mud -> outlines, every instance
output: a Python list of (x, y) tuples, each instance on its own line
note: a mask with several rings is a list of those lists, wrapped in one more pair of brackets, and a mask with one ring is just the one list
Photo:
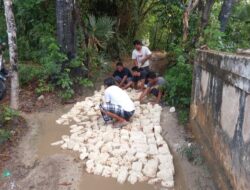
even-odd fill
[[(58, 126), (55, 121), (60, 115), (70, 109), (72, 105), (67, 105), (50, 112), (41, 112), (30, 114), (25, 114), (24, 116), (27, 120), (30, 129), (26, 136), (24, 137), (17, 150), (15, 158), (6, 166), (12, 173), (12, 182), (15, 181), (15, 189), (20, 190), (18, 189), (52, 190), (62, 190), (66, 189), (73, 190), (81, 190), (87, 187), (90, 189), (99, 189), (108, 190), (112, 189), (121, 190), (129, 189), (134, 190), (138, 189), (153, 190), (161, 189), (160, 187), (149, 185), (145, 183), (138, 183), (134, 185), (127, 183), (120, 185), (114, 179), (91, 175), (84, 172), (84, 165), (78, 158), (79, 156), (70, 151), (62, 150), (55, 146), (50, 146), (50, 143), (60, 138), (62, 134), (67, 134), (69, 132), (67, 127)], [(163, 108), (161, 123), (163, 130), (163, 135), (170, 146), (174, 159), (175, 168), (176, 172), (175, 177), (175, 190), (216, 189), (210, 177), (208, 172), (205, 168), (205, 165), (201, 166), (195, 166), (190, 163), (184, 158), (180, 154), (177, 149), (188, 142), (186, 141), (187, 135), (183, 127), (178, 124), (175, 113), (170, 113), (168, 107)], [(3, 190), (9, 190), (7, 187), (8, 183), (3, 186)]]

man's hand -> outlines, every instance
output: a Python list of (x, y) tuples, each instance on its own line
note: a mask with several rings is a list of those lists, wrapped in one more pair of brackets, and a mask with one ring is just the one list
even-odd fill
[(143, 64), (146, 62), (147, 58), (145, 58), (141, 60), (141, 65), (145, 65)]

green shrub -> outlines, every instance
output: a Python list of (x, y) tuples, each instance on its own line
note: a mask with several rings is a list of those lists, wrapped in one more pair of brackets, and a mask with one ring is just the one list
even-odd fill
[[(192, 78), (192, 65), (180, 62), (167, 71), (165, 77), (168, 83), (167, 89), (166, 96), (165, 95), (167, 101), (170, 105), (182, 108), (186, 108), (189, 107), (191, 94)], [(178, 59), (183, 60), (183, 56)]]
[(19, 64), (19, 80), (21, 85), (24, 86), (22, 85), (27, 85), (32, 81), (38, 80), (39, 78), (43, 76), (43, 68), (42, 70), (41, 66), (34, 65), (28, 64)]
[(190, 162), (195, 165), (199, 165), (203, 164), (204, 160), (202, 156), (201, 157), (201, 152), (199, 147), (195, 144), (191, 143), (186, 144), (188, 145), (184, 145), (178, 149), (177, 150), (183, 157), (185, 156), (189, 162)]
[(192, 66), (193, 65), (185, 63), (190, 59), (187, 59), (188, 57), (182, 48), (181, 48), (177, 46), (173, 47), (173, 51), (170, 53), (174, 55), (175, 63), (177, 63), (168, 70), (167, 71), (165, 75), (165, 79), (167, 80), (167, 85), (166, 89), (165, 98), (169, 105), (174, 106), (178, 108), (178, 119), (181, 124), (185, 124), (188, 120), (189, 116), (189, 109), (191, 97), (192, 79)]
[(41, 94), (50, 92), (54, 91), (54, 85), (51, 84), (46, 82), (44, 79), (40, 79), (38, 85), (35, 90), (35, 91), (38, 95), (42, 95)]
[(3, 129), (0, 129), (0, 144), (4, 143), (6, 141), (11, 137), (11, 133), (7, 130)]
[(69, 69), (65, 69), (65, 72), (63, 72), (58, 75), (57, 76), (57, 80), (56, 85), (61, 89), (61, 93), (60, 91), (59, 95), (63, 100), (67, 100), (73, 97), (74, 93), (73, 87), (73, 83), (72, 79), (71, 79), (69, 74), (70, 70)]
[(0, 122), (2, 123), (7, 122), (11, 120), (15, 117), (19, 116), (19, 112), (11, 108), (6, 106), (2, 106), (1, 108), (0, 106), (0, 114), (1, 112), (0, 118)]

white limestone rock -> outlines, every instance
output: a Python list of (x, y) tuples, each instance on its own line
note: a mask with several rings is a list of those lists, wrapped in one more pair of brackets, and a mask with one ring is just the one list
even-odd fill
[(153, 185), (154, 184), (161, 182), (163, 180), (160, 178), (153, 178), (149, 180), (148, 183), (149, 184)]
[(144, 175), (148, 177), (152, 177), (152, 178), (156, 176), (156, 174), (158, 167), (158, 160), (156, 159), (152, 159), (148, 161), (144, 167), (142, 171)]
[(128, 182), (132, 184), (135, 184), (138, 180), (137, 174), (135, 172), (131, 172), (131, 173), (128, 178)]
[(63, 140), (59, 140), (61, 141), (58, 141), (51, 143), (51, 146), (56, 146), (61, 145), (65, 142)]
[(118, 172), (117, 182), (121, 184), (122, 184), (126, 181), (128, 174), (128, 169), (125, 167), (121, 167)]
[(96, 164), (96, 168), (95, 166), (93, 173), (96, 175), (101, 175), (103, 171), (104, 167), (102, 164)]
[(136, 172), (141, 172), (142, 171), (143, 163), (139, 161), (135, 162), (133, 162), (132, 166), (132, 170)]

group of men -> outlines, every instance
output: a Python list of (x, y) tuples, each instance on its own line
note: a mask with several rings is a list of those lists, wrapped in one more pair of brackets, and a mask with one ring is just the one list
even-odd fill
[(101, 104), (100, 108), (104, 121), (107, 122), (111, 121), (114, 119), (117, 121), (115, 126), (120, 128), (128, 124), (129, 119), (131, 118), (135, 111), (135, 107), (133, 102), (128, 95), (124, 90), (130, 87), (142, 91), (139, 97), (139, 101), (142, 102), (145, 97), (151, 94), (156, 97), (152, 104), (159, 103), (161, 99), (164, 92), (164, 87), (166, 82), (163, 77), (157, 77), (155, 72), (150, 70), (150, 59), (152, 54), (148, 47), (142, 45), (142, 42), (136, 39), (133, 44), (135, 48), (132, 53), (133, 66), (131, 71), (124, 66), (122, 62), (118, 62), (116, 65), (116, 70), (114, 71), (113, 76), (108, 78), (104, 80), (105, 91), (104, 93), (105, 99), (105, 103)]

